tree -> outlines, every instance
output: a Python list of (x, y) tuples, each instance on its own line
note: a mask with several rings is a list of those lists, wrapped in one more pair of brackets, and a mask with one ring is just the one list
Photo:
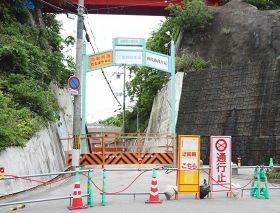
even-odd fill
[(190, 1), (188, 0), (184, 0), (184, 2), (183, 7), (171, 4), (166, 9), (170, 11), (170, 22), (174, 25), (179, 27), (181, 31), (187, 30), (193, 32), (195, 32), (203, 30), (210, 24), (212, 19), (213, 19), (213, 13), (209, 10), (207, 6), (203, 0), (194, 0)]
[(45, 28), (35, 26), (31, 23), (32, 15), (25, 5), (22, 0), (12, 0), (10, 1), (1, 1), (0, 4), (0, 98), (0, 151), (11, 146), (23, 146), (36, 132), (50, 121), (55, 121), (57, 118), (57, 112), (60, 110), (53, 94), (50, 84), (55, 83), (62, 87), (66, 84), (68, 78), (73, 72), (73, 61), (63, 55), (62, 51), (64, 47), (73, 43), (73, 38), (68, 38), (65, 42), (59, 34), (60, 25), (53, 14), (44, 14)]

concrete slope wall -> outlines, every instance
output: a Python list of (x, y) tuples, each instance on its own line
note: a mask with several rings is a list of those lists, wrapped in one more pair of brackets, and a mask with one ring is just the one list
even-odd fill
[[(24, 148), (8, 148), (5, 152), (1, 153), (0, 158), (1, 166), (5, 167), (5, 173), (19, 176), (21, 175), (36, 174), (63, 171), (65, 170), (65, 158), (61, 146), (55, 125), (50, 125), (49, 128), (39, 131), (36, 136), (32, 138)], [(32, 182), (20, 179), (10, 180), (0, 181), (0, 194), (5, 195), (17, 192), (31, 188), (39, 184), (36, 182)], [(39, 178), (31, 178), (40, 181), (47, 181), (52, 177), (41, 177)]]
[[(9, 148), (5, 151), (0, 153), (0, 167), (5, 167), (5, 173), (18, 176), (31, 174), (35, 174), (64, 171), (66, 168), (65, 152), (67, 148), (67, 140), (60, 140), (71, 134), (71, 130), (72, 114), (71, 110), (72, 106), (71, 97), (68, 91), (53, 87), (60, 106), (68, 113), (60, 113), (60, 120), (56, 123), (51, 124), (46, 128), (40, 131), (29, 141), (25, 147), (13, 147)], [(36, 182), (32, 182), (20, 179), (0, 181), (0, 196), (14, 193), (28, 189), (29, 189), (40, 184)], [(50, 177), (31, 178), (41, 181), (47, 181), (55, 176)]]
[[(147, 129), (147, 133), (154, 133), (171, 134), (171, 81), (169, 81), (166, 86), (161, 89), (158, 93), (154, 100), (149, 122)], [(182, 88), (182, 84), (184, 73), (177, 73), (176, 76), (176, 103), (175, 108), (176, 112), (175, 114), (177, 119), (178, 110), (181, 94)], [(154, 147), (158, 145), (162, 146), (166, 145), (167, 140), (166, 139), (162, 139), (160, 140), (156, 138), (155, 140), (151, 141), (151, 139), (143, 144), (146, 151), (153, 151), (151, 152), (162, 151), (157, 149), (151, 146), (152, 143)]]
[(252, 165), (264, 163), (268, 164), (270, 157), (273, 157), (276, 162), (280, 163), (280, 77), (280, 68), (279, 64), (273, 63), (262, 63), (262, 64), (238, 66), (220, 69), (191, 72), (185, 75), (183, 82), (182, 92), (176, 129), (178, 134), (197, 134), (202, 136), (202, 160), (207, 163), (209, 159), (209, 135), (228, 135), (232, 136), (232, 147), (233, 161), (235, 162), (237, 157), (241, 157), (243, 164)]

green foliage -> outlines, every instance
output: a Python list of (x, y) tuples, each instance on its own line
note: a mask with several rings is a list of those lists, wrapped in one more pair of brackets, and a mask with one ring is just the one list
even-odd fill
[(176, 70), (179, 71), (196, 70), (201, 70), (206, 68), (209, 66), (209, 62), (205, 60), (199, 56), (185, 55), (184, 55), (180, 57), (176, 57)]
[[(128, 110), (126, 110), (125, 114), (125, 128), (126, 132), (137, 132), (137, 110), (138, 110), (136, 106), (134, 106), (134, 107)], [(116, 115), (104, 120), (100, 121), (99, 122), (104, 125), (109, 126), (117, 126), (121, 127), (123, 124), (123, 112), (121, 112)], [(147, 123), (144, 122), (147, 122), (143, 119), (142, 114), (141, 115), (139, 111), (138, 113), (138, 119), (139, 129), (142, 133), (145, 130)]]
[(274, 171), (267, 173), (268, 180), (269, 179), (280, 179), (280, 171)]
[(280, 1), (278, 0), (247, 0), (248, 3), (253, 5), (257, 7), (260, 10), (272, 10), (279, 9), (280, 3)]
[(41, 120), (38, 116), (27, 108), (26, 107), (16, 108), (10, 97), (6, 96), (0, 91), (0, 147), (0, 151), (4, 150), (6, 147), (15, 146), (21, 146), (25, 144), (26, 140), (30, 138), (40, 126)]
[(108, 118), (104, 120), (100, 121), (100, 123), (106, 126), (122, 126), (123, 118), (123, 116), (122, 112), (120, 113), (115, 116)]
[(182, 7), (171, 4), (166, 8), (170, 11), (170, 19), (172, 24), (180, 27), (181, 30), (187, 30), (193, 32), (197, 32), (203, 30), (210, 24), (212, 19), (213, 19), (213, 13), (209, 11), (205, 3), (205, 1), (201, 0), (194, 0), (190, 1), (188, 0), (184, 0), (184, 4)]
[(63, 48), (73, 43), (73, 38), (70, 37), (64, 42), (59, 33), (60, 25), (55, 19), (55, 15), (51, 14), (44, 14), (43, 18), (46, 28), (33, 26), (31, 23), (32, 15), (24, 5), (21, 0), (13, 0), (9, 1), (1, 1), (0, 4), (0, 98), (0, 151), (11, 146), (23, 146), (33, 134), (45, 124), (49, 121), (54, 121), (59, 109), (50, 86), (52, 82), (62, 86), (67, 82), (67, 78), (73, 73), (73, 60), (70, 58), (65, 58), (62, 52)]
[(147, 40), (147, 47), (153, 51), (158, 52), (165, 54), (169, 54), (170, 45), (171, 39), (176, 40), (175, 37), (177, 36), (178, 32), (178, 28), (172, 23), (170, 18), (167, 18), (166, 21), (162, 22), (160, 28), (156, 31), (152, 32), (152, 36)]
[[(137, 100), (136, 108), (138, 107), (139, 114), (141, 118), (141, 124), (140, 128), (142, 131), (147, 127), (150, 114), (154, 98), (158, 91), (162, 88), (163, 84), (167, 82), (167, 77), (165, 72), (160, 71), (153, 69), (145, 67), (133, 67), (130, 69), (131, 73), (134, 77), (127, 85), (128, 96), (129, 96), (131, 100)], [(135, 111), (133, 114), (136, 115)], [(134, 121), (136, 118), (134, 116)]]
[(227, 27), (223, 27), (221, 30), (221, 33), (225, 35), (229, 35), (231, 32), (231, 28)]

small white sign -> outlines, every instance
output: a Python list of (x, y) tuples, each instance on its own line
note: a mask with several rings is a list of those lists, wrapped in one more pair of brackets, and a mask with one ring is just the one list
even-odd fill
[(150, 52), (146, 52), (146, 65), (153, 68), (168, 72), (169, 70), (169, 58), (170, 57), (157, 54)]
[(186, 137), (181, 139), (180, 157), (180, 164), (179, 166), (181, 171), (192, 170), (197, 171), (199, 167), (198, 163), (199, 161), (199, 150), (198, 152), (199, 146), (199, 139), (196, 137), (190, 138), (192, 137)]
[(145, 43), (145, 39), (141, 38), (115, 38), (116, 42), (115, 46), (116, 45), (121, 46), (143, 46)]
[(141, 65), (143, 61), (143, 52), (141, 51), (124, 51), (116, 50), (115, 57), (115, 63), (119, 65), (125, 64), (128, 65)]
[(210, 147), (210, 152), (211, 180), (210, 178), (211, 184), (211, 188), (212, 192), (227, 192), (231, 191), (231, 136), (211, 136)]
[(79, 94), (80, 93), (76, 90), (73, 90), (72, 88), (71, 93), (71, 94), (75, 96)]

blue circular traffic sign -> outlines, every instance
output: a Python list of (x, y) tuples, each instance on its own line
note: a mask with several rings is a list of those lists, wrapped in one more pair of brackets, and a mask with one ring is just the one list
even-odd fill
[(73, 76), (68, 79), (68, 84), (71, 89), (76, 90), (78, 89), (80, 85), (80, 80), (75, 76)]

